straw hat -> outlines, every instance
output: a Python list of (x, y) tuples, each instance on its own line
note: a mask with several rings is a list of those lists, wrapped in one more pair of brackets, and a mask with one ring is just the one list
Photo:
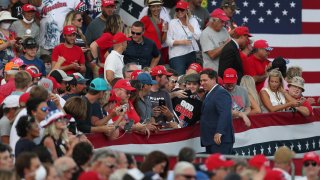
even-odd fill
[(0, 22), (6, 20), (11, 20), (14, 21), (18, 19), (16, 18), (12, 17), (10, 12), (8, 11), (1, 11), (0, 14)]

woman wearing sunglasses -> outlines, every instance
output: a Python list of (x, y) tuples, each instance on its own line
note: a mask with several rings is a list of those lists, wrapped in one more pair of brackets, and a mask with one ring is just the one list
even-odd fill
[(177, 71), (180, 75), (185, 73), (190, 64), (194, 63), (196, 59), (196, 52), (200, 50), (196, 41), (199, 40), (201, 32), (198, 22), (195, 18), (191, 16), (189, 9), (189, 3), (183, 1), (179, 1), (176, 6), (175, 19), (171, 20), (169, 24), (169, 28), (167, 34), (167, 39), (166, 41), (169, 46), (169, 55), (170, 67)]
[(41, 144), (48, 149), (52, 156), (53, 160), (57, 159), (57, 158), (68, 154), (70, 149), (70, 143), (67, 132), (68, 132), (67, 126), (69, 122), (67, 118), (65, 118), (66, 115), (60, 110), (56, 110), (49, 112), (50, 113), (46, 116), (45, 120), (40, 123), (41, 127), (45, 128), (45, 135), (42, 140)]
[[(168, 22), (161, 17), (161, 12), (163, 8), (162, 6), (163, 4), (162, 0), (149, 0), (147, 1), (148, 7), (147, 15), (143, 16), (140, 21), (144, 24), (145, 28), (144, 36), (154, 41), (156, 45), (160, 52), (162, 49), (162, 43), (166, 42), (168, 27)], [(167, 47), (166, 50), (168, 51)]]
[[(303, 177), (303, 180), (318, 180), (320, 179), (319, 174), (320, 167), (319, 165), (320, 161), (319, 156), (317, 153), (313, 152), (307, 152), (309, 153), (305, 153), (303, 159), (303, 173), (304, 173), (306, 177)], [(302, 178), (300, 179), (302, 180)]]

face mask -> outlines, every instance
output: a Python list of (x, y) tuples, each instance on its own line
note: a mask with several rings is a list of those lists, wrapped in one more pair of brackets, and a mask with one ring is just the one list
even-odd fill
[(6, 23), (2, 22), (1, 24), (1, 28), (7, 30), (10, 28), (11, 24), (12, 23)]
[(28, 24), (30, 24), (34, 22), (34, 18), (30, 20), (25, 19), (24, 15), (23, 17), (23, 21)]
[(46, 179), (47, 173), (44, 167), (42, 165), (36, 170), (35, 175), (35, 180), (42, 180)]

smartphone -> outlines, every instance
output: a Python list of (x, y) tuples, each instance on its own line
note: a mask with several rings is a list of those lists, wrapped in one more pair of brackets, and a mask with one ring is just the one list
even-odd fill
[(126, 131), (130, 131), (134, 123), (134, 121), (132, 120), (130, 120), (125, 124), (124, 129)]
[(159, 106), (166, 106), (166, 104), (165, 100), (161, 99), (159, 99)]
[(185, 90), (186, 94), (186, 96), (190, 97), (192, 94), (191, 90)]

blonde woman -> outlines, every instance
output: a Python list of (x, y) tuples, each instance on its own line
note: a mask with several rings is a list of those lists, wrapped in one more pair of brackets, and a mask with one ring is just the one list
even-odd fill
[(249, 114), (247, 115), (252, 115), (261, 113), (262, 112), (261, 107), (261, 103), (260, 98), (258, 94), (255, 86), (255, 82), (253, 78), (250, 76), (246, 75), (241, 78), (240, 86), (244, 87), (247, 91), (248, 93), (251, 106), (251, 110)]
[(196, 52), (200, 50), (196, 41), (199, 40), (201, 32), (198, 22), (193, 16), (192, 18), (189, 8), (189, 3), (184, 1), (179, 1), (176, 6), (176, 10), (175, 19), (171, 20), (169, 24), (166, 41), (169, 47), (169, 62), (172, 69), (176, 70), (179, 75), (185, 74), (186, 70), (190, 64), (194, 63), (196, 59)]
[(52, 156), (53, 161), (54, 160), (62, 156), (71, 154), (70, 149), (70, 143), (67, 132), (68, 132), (67, 127), (68, 121), (65, 117), (65, 114), (60, 110), (56, 110), (52, 111), (47, 115), (45, 120), (40, 123), (40, 124), (44, 129), (45, 127), (45, 135), (42, 140), (41, 144), (48, 149)]
[(262, 103), (263, 107), (262, 108), (263, 112), (277, 112), (284, 111), (290, 108), (291, 107), (296, 107), (300, 105), (299, 101), (295, 100), (288, 101), (290, 100), (288, 99), (292, 99), (284, 89), (284, 80), (280, 71), (274, 69), (274, 70), (270, 71), (267, 80), (267, 87), (264, 87), (260, 92), (260, 96)]

